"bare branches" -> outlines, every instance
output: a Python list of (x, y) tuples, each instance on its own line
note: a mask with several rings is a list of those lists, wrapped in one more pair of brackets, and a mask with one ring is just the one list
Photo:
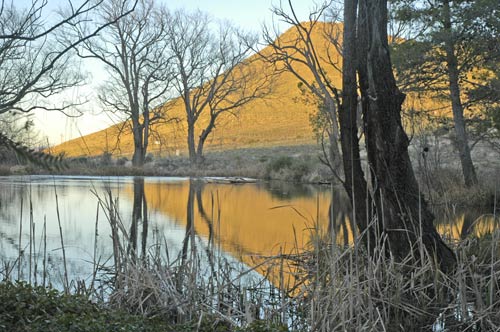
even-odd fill
[[(271, 47), (271, 52), (260, 54), (264, 59), (284, 71), (290, 72), (298, 79), (300, 88), (305, 92), (312, 93), (318, 104), (321, 118), (327, 121), (320, 121), (327, 125), (317, 132), (327, 134), (329, 139), (329, 161), (332, 165), (331, 169), (340, 169), (340, 152), (338, 144), (340, 136), (338, 121), (338, 110), (340, 106), (339, 89), (332, 80), (331, 71), (340, 73), (339, 63), (340, 45), (339, 41), (341, 30), (336, 23), (338, 19), (338, 13), (332, 6), (332, 1), (325, 1), (310, 12), (308, 22), (301, 22), (295, 12), (291, 0), (287, 0), (285, 6), (281, 1), (279, 6), (272, 9), (275, 16), (292, 27), (280, 37), (278, 31), (271, 31), (265, 26), (264, 31), (264, 41)], [(325, 45), (318, 45), (319, 36), (326, 37)], [(327, 50), (325, 56), (320, 51), (324, 46)], [(322, 22), (326, 18), (330, 19), (330, 22)], [(331, 51), (331, 47), (335, 47), (335, 52)]]
[[(107, 25), (107, 29), (102, 31), (98, 38), (84, 41), (76, 53), (82, 58), (94, 58), (103, 63), (109, 75), (109, 79), (102, 83), (99, 99), (106, 110), (126, 116), (123, 120), (130, 121), (134, 139), (134, 151), (133, 164), (139, 167), (143, 164), (149, 141), (149, 131), (152, 126), (159, 121), (165, 119), (166, 113), (162, 106), (169, 97), (170, 82), (173, 76), (171, 69), (171, 57), (167, 51), (167, 41), (166, 34), (169, 23), (170, 17), (166, 11), (161, 11), (152, 0), (138, 0), (137, 4), (128, 4), (131, 10), (135, 8), (134, 13), (117, 21), (116, 19), (124, 9), (122, 0), (109, 0), (100, 8), (98, 25)], [(77, 34), (82, 35), (89, 29), (89, 25), (82, 23), (76, 27)]]
[[(271, 80), (266, 74), (265, 63), (256, 56), (251, 57), (252, 48), (256, 41), (255, 37), (244, 33), (226, 22), (217, 24), (213, 23), (208, 16), (200, 12), (187, 13), (182, 11), (177, 11), (172, 15), (173, 19), (168, 31), (169, 47), (173, 56), (175, 69), (177, 75), (174, 83), (174, 87), (184, 103), (188, 128), (188, 144), (190, 159), (193, 164), (199, 164), (202, 160), (203, 148), (205, 141), (216, 125), (220, 116), (226, 114), (237, 115), (243, 106), (255, 99), (265, 97), (271, 89)], [(195, 143), (195, 124), (203, 114), (208, 118), (208, 123), (200, 130), (199, 139)]]
[[(40, 108), (63, 111), (68, 109), (68, 105), (62, 107), (42, 105), (47, 98), (58, 94), (67, 89), (82, 84), (83, 77), (79, 70), (74, 68), (78, 66), (70, 57), (72, 51), (75, 47), (95, 36), (110, 23), (97, 26), (83, 34), (76, 36), (68, 33), (68, 28), (84, 20), (88, 20), (91, 14), (98, 8), (102, 6), (103, 1), (85, 1), (76, 8), (71, 5), (67, 13), (61, 12), (61, 18), (50, 26), (45, 23), (45, 19), (42, 12), (48, 3), (44, 0), (35, 0), (25, 12), (18, 11), (12, 4), (6, 4), (2, 0), (0, 15), (0, 114), (15, 108), (20, 111), (27, 112)], [(122, 18), (133, 10), (134, 5), (127, 11), (123, 11), (115, 18), (115, 22)]]

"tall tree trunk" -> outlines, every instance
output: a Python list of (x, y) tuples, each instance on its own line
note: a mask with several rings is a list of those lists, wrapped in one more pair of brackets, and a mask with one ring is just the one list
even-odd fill
[(134, 151), (132, 159), (132, 162), (133, 166), (139, 167), (143, 166), (144, 162), (144, 155), (145, 155), (143, 143), (143, 128), (138, 122), (133, 120), (133, 129)]
[(413, 253), (417, 259), (423, 254), (417, 250), (420, 239), (432, 257), (437, 257), (442, 269), (446, 271), (451, 270), (455, 263), (455, 258), (453, 253), (442, 240), (433, 225), (433, 216), (420, 194), (419, 188), (413, 171), (408, 152), (409, 141), (401, 122), (401, 106), (405, 98), (404, 94), (399, 91), (393, 74), (388, 45), (387, 32), (387, 0), (373, 0), (368, 2), (364, 10), (369, 10), (365, 13), (369, 20), (368, 26), (370, 37), (370, 43), (367, 62), (369, 110), (367, 116), (365, 137), (368, 142), (368, 158), (373, 174), (374, 198), (376, 202), (377, 232), (381, 235), (380, 239), (387, 237), (389, 249), (394, 256), (401, 259)]
[(452, 108), (457, 145), (465, 184), (468, 188), (478, 183), (477, 178), (470, 151), (464, 117), (464, 111), (460, 96), (459, 77), (458, 63), (455, 51), (455, 46), (453, 38), (450, 9), (450, 4), (448, 0), (443, 0), (443, 24), (445, 35), (444, 47), (446, 54), (446, 58), (448, 74), (448, 79)]
[(217, 118), (217, 114), (211, 114), (211, 118), (209, 123), (205, 129), (203, 129), (200, 135), (196, 152), (196, 161), (198, 165), (202, 163), (204, 159), (203, 154), (204, 145), (208, 137), (212, 131), (215, 127), (215, 122)]
[(146, 110), (143, 114), (143, 129), (142, 133), (143, 137), (143, 144), (142, 142), (143, 147), (142, 156), (143, 162), (145, 162), (147, 150), (148, 150), (149, 142), (149, 133), (150, 127), (149, 110)]
[[(364, 232), (367, 230), (369, 221), (367, 213), (367, 184), (362, 170), (358, 137), (357, 112), (358, 106), (356, 72), (357, 65), (356, 44), (356, 21), (358, 0), (344, 0), (343, 59), (342, 94), (342, 104), (339, 110), (339, 117), (342, 153), (345, 180), (344, 185), (350, 199), (353, 210), (354, 219), (360, 232)], [(371, 247), (376, 244), (372, 241), (369, 236), (365, 238)]]
[(338, 113), (336, 100), (333, 97), (327, 90), (325, 86), (323, 89), (325, 97), (325, 106), (327, 114), (331, 122), (331, 132), (328, 133), (329, 143), (329, 157), (331, 166), (334, 171), (338, 172), (337, 176), (341, 177), (342, 162), (342, 158), (339, 147), (339, 143), (341, 134), (339, 132), (339, 124), (337, 121), (337, 113)]
[(189, 158), (191, 166), (193, 166), (197, 164), (196, 148), (195, 144), (194, 131), (194, 123), (188, 123), (188, 146)]

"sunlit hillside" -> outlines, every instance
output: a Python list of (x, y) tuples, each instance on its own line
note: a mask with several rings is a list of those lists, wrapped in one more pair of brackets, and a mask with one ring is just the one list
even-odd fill
[[(316, 112), (317, 106), (306, 99), (298, 87), (299, 80), (292, 74), (284, 71), (276, 72), (275, 67), (270, 66), (257, 54), (250, 58), (253, 67), (257, 67), (255, 78), (256, 82), (274, 74), (272, 93), (264, 99), (254, 100), (239, 109), (237, 117), (230, 115), (222, 117), (205, 145), (207, 150), (221, 150), (235, 148), (307, 144), (315, 141), (310, 122), (310, 115)], [(121, 155), (130, 156), (133, 151), (132, 133), (128, 129), (118, 137), (121, 128), (126, 126), (118, 124), (104, 130), (76, 139), (71, 140), (52, 148), (53, 153), (65, 152), (67, 156), (98, 155), (111, 151), (116, 156)], [(185, 154), (187, 149), (187, 129), (182, 102), (179, 97), (166, 104), (164, 108), (168, 113), (169, 117), (178, 118), (179, 122), (160, 125), (154, 130), (159, 134), (150, 139), (149, 152), (159, 155), (170, 155), (176, 153)], [(329, 59), (336, 63), (337, 68), (341, 67), (342, 60), (337, 50), (325, 37), (325, 30), (341, 36), (342, 24), (318, 23), (313, 31), (312, 38), (319, 52), (319, 57), (323, 60)], [(324, 66), (333, 85), (341, 89), (341, 75), (339, 71), (325, 62)], [(296, 28), (291, 28), (278, 38), (285, 43), (290, 43), (298, 39)], [(425, 108), (430, 109), (429, 102), (421, 99), (409, 98), (408, 104), (415, 109)], [(314, 78), (305, 67), (298, 67), (296, 71), (312, 82)], [(208, 117), (201, 116), (198, 122), (198, 133), (194, 137), (199, 137), (200, 126), (207, 123)], [(261, 50), (261, 54), (268, 54), (272, 51), (269, 46)], [(279, 62), (276, 67), (280, 67)]]

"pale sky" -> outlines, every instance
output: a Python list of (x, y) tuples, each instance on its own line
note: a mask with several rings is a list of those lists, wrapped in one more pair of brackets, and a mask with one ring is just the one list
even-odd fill
[[(188, 10), (199, 9), (210, 14), (215, 19), (229, 20), (243, 28), (258, 33), (264, 23), (269, 26), (275, 24), (282, 33), (288, 27), (280, 22), (274, 22), (270, 8), (274, 5), (279, 5), (280, 0), (157, 0), (166, 4), (169, 9), (173, 10), (181, 8)], [(84, 115), (77, 118), (69, 118), (57, 112), (51, 112), (37, 111), (35, 118), (36, 127), (44, 141), (48, 138), (51, 145), (97, 131), (110, 126), (113, 122), (108, 115), (100, 113), (100, 106), (98, 102), (91, 102), (82, 107)], [(98, 62), (86, 62), (84, 66), (92, 75), (94, 83), (89, 86), (68, 93), (67, 98), (82, 95), (92, 95), (93, 91), (97, 86), (97, 82), (105, 79), (106, 73)], [(309, 11), (315, 4), (314, 0), (292, 0), (293, 5), (297, 14), (301, 20), (307, 20)], [(69, 1), (65, 0), (48, 0), (49, 4), (48, 9), (64, 6)], [(15, 1), (16, 7), (31, 4), (31, 0)], [(287, 0), (283, 0), (283, 6), (287, 6)]]

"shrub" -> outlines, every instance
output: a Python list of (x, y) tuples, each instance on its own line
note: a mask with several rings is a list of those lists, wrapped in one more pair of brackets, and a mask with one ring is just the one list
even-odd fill
[(144, 162), (147, 163), (152, 162), (154, 159), (154, 157), (152, 153), (148, 153), (145, 157)]
[(311, 169), (310, 165), (306, 161), (298, 159), (293, 158), (288, 156), (282, 156), (270, 161), (266, 168), (266, 178), (272, 179), (287, 180), (298, 182), (303, 181), (306, 176), (307, 176)]
[(112, 154), (109, 152), (104, 152), (100, 157), (100, 162), (101, 166), (110, 166), (112, 163)]
[(23, 282), (12, 283), (3, 281), (0, 285), (0, 330), (17, 332), (24, 331), (56, 332), (63, 331), (99, 332), (118, 331), (145, 331), (149, 332), (162, 331), (172, 331), (167, 325), (159, 320), (129, 314), (125, 312), (102, 307), (88, 301), (85, 297), (77, 295), (64, 295), (55, 290), (42, 287), (31, 286)]
[(278, 172), (286, 168), (288, 168), (292, 166), (293, 162), (291, 157), (287, 156), (282, 156), (275, 159), (271, 160), (267, 166), (266, 171), (267, 174), (271, 174), (273, 172)]
[(129, 159), (125, 157), (121, 157), (117, 159), (116, 164), (119, 166), (124, 166), (128, 160)]

